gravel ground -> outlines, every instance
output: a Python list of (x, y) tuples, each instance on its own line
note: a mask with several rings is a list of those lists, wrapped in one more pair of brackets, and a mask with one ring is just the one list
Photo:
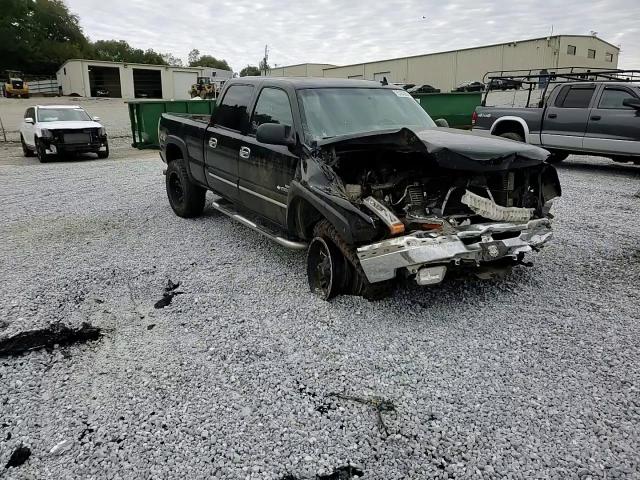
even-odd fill
[[(33, 352), (0, 361), (0, 469), (20, 442), (32, 449), (25, 464), (0, 472), (0, 477), (50, 479), (101, 478), (316, 479), (350, 463), (370, 479), (431, 478), (640, 478), (640, 292), (640, 227), (637, 221), (640, 168), (575, 156), (559, 168), (565, 194), (555, 207), (556, 243), (533, 258), (534, 267), (517, 269), (507, 280), (483, 282), (472, 278), (453, 278), (434, 288), (407, 287), (381, 303), (346, 296), (327, 303), (308, 293), (303, 253), (289, 252), (208, 208), (201, 219), (187, 220), (176, 217), (168, 207), (157, 153), (128, 151), (123, 160), (67, 162), (21, 166), (1, 162), (3, 218), (0, 247), (0, 336), (59, 321), (75, 326), (86, 320), (106, 330), (101, 341)], [(153, 309), (169, 279), (180, 284), (180, 293), (166, 309)]]

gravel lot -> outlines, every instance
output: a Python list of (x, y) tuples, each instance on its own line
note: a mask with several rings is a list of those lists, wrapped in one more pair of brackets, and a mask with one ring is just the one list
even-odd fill
[[(381, 303), (345, 296), (326, 304), (308, 292), (304, 253), (291, 253), (208, 208), (199, 220), (180, 219), (172, 213), (165, 196), (161, 164), (156, 152), (138, 152), (123, 146), (119, 159), (30, 164), (20, 159), (17, 143), (0, 148), (3, 216), (0, 247), (0, 337), (59, 321), (75, 326), (86, 320), (106, 330), (102, 340), (0, 359), (0, 469), (20, 442), (32, 449), (25, 464), (0, 472), (0, 477), (50, 479), (103, 478), (340, 479), (334, 468), (352, 464), (369, 479), (432, 478), (640, 478), (640, 227), (637, 220), (640, 168), (576, 156), (559, 168), (565, 194), (555, 207), (556, 243), (533, 258), (534, 267), (518, 269), (508, 280), (483, 282), (472, 278), (453, 278), (434, 288), (407, 287)], [(153, 309), (169, 279), (180, 284), (181, 293), (165, 309)]]

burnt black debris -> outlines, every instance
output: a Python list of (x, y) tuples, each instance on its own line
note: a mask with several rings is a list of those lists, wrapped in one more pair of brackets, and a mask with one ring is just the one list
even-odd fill
[(12, 468), (19, 467), (27, 461), (31, 455), (31, 450), (27, 447), (22, 444), (20, 444), (13, 452), (6, 465), (5, 468)]
[(163, 297), (154, 304), (154, 309), (161, 309), (171, 304), (174, 296), (184, 293), (180, 291), (175, 290), (180, 286), (180, 282), (174, 283), (169, 279), (166, 286), (164, 290)]
[(147, 324), (147, 330), (151, 330), (157, 325), (153, 324), (149, 324), (148, 326)]
[(329, 474), (321, 475), (316, 475), (316, 480), (349, 480), (362, 477), (365, 473), (360, 469), (351, 465), (346, 465), (335, 468), (333, 472)]
[(0, 340), (0, 357), (6, 357), (20, 354), (24, 352), (44, 348), (49, 348), (55, 345), (66, 345), (98, 340), (102, 334), (100, 328), (94, 327), (87, 323), (83, 323), (79, 328), (71, 328), (65, 325), (59, 324), (54, 324), (44, 329), (33, 330), (22, 332), (4, 339)]

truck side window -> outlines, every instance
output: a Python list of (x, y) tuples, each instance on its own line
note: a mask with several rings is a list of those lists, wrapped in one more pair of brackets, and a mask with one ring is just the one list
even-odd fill
[(232, 85), (227, 91), (220, 105), (217, 110), (215, 118), (215, 125), (238, 131), (242, 130), (247, 121), (247, 108), (252, 98), (254, 87), (249, 85)]
[(631, 93), (625, 90), (621, 89), (609, 88), (605, 88), (601, 97), (598, 107), (602, 109), (633, 109), (632, 107), (624, 106), (623, 103), (624, 100), (630, 98), (632, 99), (635, 98)]
[(589, 86), (587, 87), (564, 87), (562, 93), (561, 91), (555, 104), (555, 106), (563, 108), (587, 108), (589, 105), (592, 97), (595, 90), (595, 86)]
[(285, 91), (280, 89), (267, 87), (262, 90), (255, 107), (251, 121), (251, 133), (255, 134), (259, 126), (264, 123), (274, 123), (292, 126), (293, 122), (292, 112), (288, 96)]
[(24, 118), (33, 118), (35, 122), (35, 119), (34, 108), (32, 108), (34, 107), (28, 108), (25, 113)]

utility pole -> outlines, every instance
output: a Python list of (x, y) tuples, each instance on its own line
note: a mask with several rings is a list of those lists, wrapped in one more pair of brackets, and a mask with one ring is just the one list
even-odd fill
[(265, 50), (264, 57), (262, 61), (262, 67), (263, 75), (266, 76), (268, 75), (268, 45), (265, 45)]

